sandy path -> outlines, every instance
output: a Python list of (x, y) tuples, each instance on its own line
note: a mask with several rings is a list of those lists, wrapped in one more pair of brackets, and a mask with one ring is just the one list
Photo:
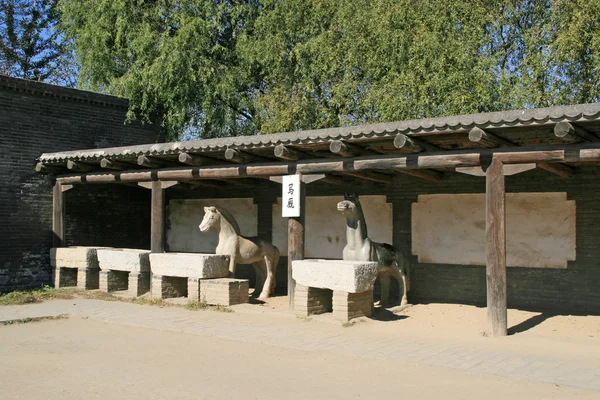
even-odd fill
[(446, 399), (483, 398), (489, 399), (524, 398), (564, 399), (568, 398), (597, 399), (598, 393), (549, 384), (513, 381), (508, 379), (440, 368), (407, 365), (402, 363), (333, 354), (326, 351), (314, 352), (257, 344), (250, 344), (203, 336), (107, 324), (92, 320), (70, 319), (0, 327), (0, 383), (3, 399), (171, 399), (322, 399), (397, 399), (401, 398), (422, 399), (442, 398)]

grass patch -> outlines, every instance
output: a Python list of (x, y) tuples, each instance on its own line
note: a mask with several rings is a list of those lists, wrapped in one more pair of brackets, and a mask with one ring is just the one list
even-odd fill
[(0, 305), (19, 305), (37, 303), (47, 300), (58, 299), (71, 299), (75, 297), (77, 293), (76, 289), (67, 288), (55, 289), (47, 286), (43, 288), (29, 291), (17, 291), (8, 293), (0, 296)]
[(59, 299), (70, 299), (79, 298), (108, 301), (118, 301), (127, 303), (165, 307), (182, 307), (193, 311), (206, 310), (224, 312), (235, 312), (230, 308), (219, 305), (210, 305), (203, 301), (191, 301), (186, 304), (170, 302), (162, 299), (155, 299), (148, 297), (138, 297), (134, 298), (118, 296), (109, 293), (98, 291), (86, 291), (73, 288), (60, 288), (56, 289), (47, 286), (42, 289), (27, 291), (16, 291), (0, 296), (0, 305), (20, 305), (38, 303), (48, 300)]
[(33, 317), (29, 317), (21, 319), (8, 320), (0, 322), (5, 326), (12, 325), (21, 324), (51, 320), (55, 320), (68, 319), (68, 316), (64, 314), (60, 314), (62, 315), (53, 316)]
[(353, 320), (346, 322), (342, 324), (342, 327), (346, 328), (351, 327), (360, 323), (362, 323), (367, 322), (363, 319), (353, 319)]
[(203, 301), (189, 301), (185, 306), (186, 309), (198, 311), (196, 310), (207, 310), (231, 313), (235, 311), (230, 308), (222, 305), (211, 305)]

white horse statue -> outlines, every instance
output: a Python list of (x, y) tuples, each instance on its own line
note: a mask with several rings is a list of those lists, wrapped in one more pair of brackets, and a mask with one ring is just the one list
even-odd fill
[(274, 293), (276, 283), (275, 275), (280, 255), (278, 248), (268, 242), (256, 237), (241, 237), (239, 226), (231, 214), (226, 209), (211, 206), (204, 207), (205, 215), (199, 227), (201, 232), (206, 232), (213, 228), (218, 232), (219, 239), (215, 254), (230, 256), (229, 275), (234, 278), (237, 264), (252, 264), (256, 272), (256, 288), (254, 293), (260, 293), (259, 298), (266, 299)]
[(365, 219), (361, 205), (357, 194), (349, 195), (345, 194), (345, 199), (337, 204), (337, 208), (346, 218), (347, 227), (346, 231), (347, 239), (347, 243), (343, 250), (343, 260), (364, 261), (375, 261), (379, 263), (378, 270), (378, 274), (381, 284), (381, 304), (386, 304), (389, 299), (389, 295), (390, 275), (394, 276), (403, 287), (403, 293), (401, 301), (401, 305), (408, 305), (407, 294), (409, 287), (409, 281), (406, 276), (409, 275), (409, 265), (408, 261), (401, 252), (389, 244), (372, 242), (368, 237)]

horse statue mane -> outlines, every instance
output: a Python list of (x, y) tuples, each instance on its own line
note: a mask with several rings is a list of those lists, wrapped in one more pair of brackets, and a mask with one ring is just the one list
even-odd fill
[(239, 225), (236, 220), (231, 213), (227, 210), (223, 208), (217, 207), (215, 207), (227, 221), (231, 224), (235, 231), (237, 235), (241, 236), (241, 231)]

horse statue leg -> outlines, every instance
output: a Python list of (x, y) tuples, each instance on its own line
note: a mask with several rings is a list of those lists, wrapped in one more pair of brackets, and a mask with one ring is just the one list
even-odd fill
[(273, 255), (265, 254), (263, 257), (264, 261), (264, 265), (266, 273), (266, 279), (263, 286), (262, 291), (258, 299), (265, 299), (269, 297), (274, 286), (275, 282), (274, 278), (275, 274), (275, 269), (277, 266), (273, 261)]
[(391, 280), (390, 276), (388, 272), (384, 272), (386, 273), (382, 273), (379, 275), (380, 281), (380, 291), (381, 295), (380, 304), (383, 306), (388, 304), (389, 302), (389, 298), (390, 280)]
[(256, 274), (256, 278), (255, 289), (252, 295), (253, 296), (257, 298), (264, 288), (265, 278), (265, 269), (264, 262), (262, 261), (257, 261), (252, 263), (253, 266)]
[(404, 269), (400, 269), (395, 263), (392, 269), (392, 275), (397, 279), (399, 284), (402, 283), (403, 288), (403, 292), (401, 300), (401, 305), (405, 305), (408, 304), (407, 296), (408, 286), (407, 278), (405, 272), (404, 274)]

